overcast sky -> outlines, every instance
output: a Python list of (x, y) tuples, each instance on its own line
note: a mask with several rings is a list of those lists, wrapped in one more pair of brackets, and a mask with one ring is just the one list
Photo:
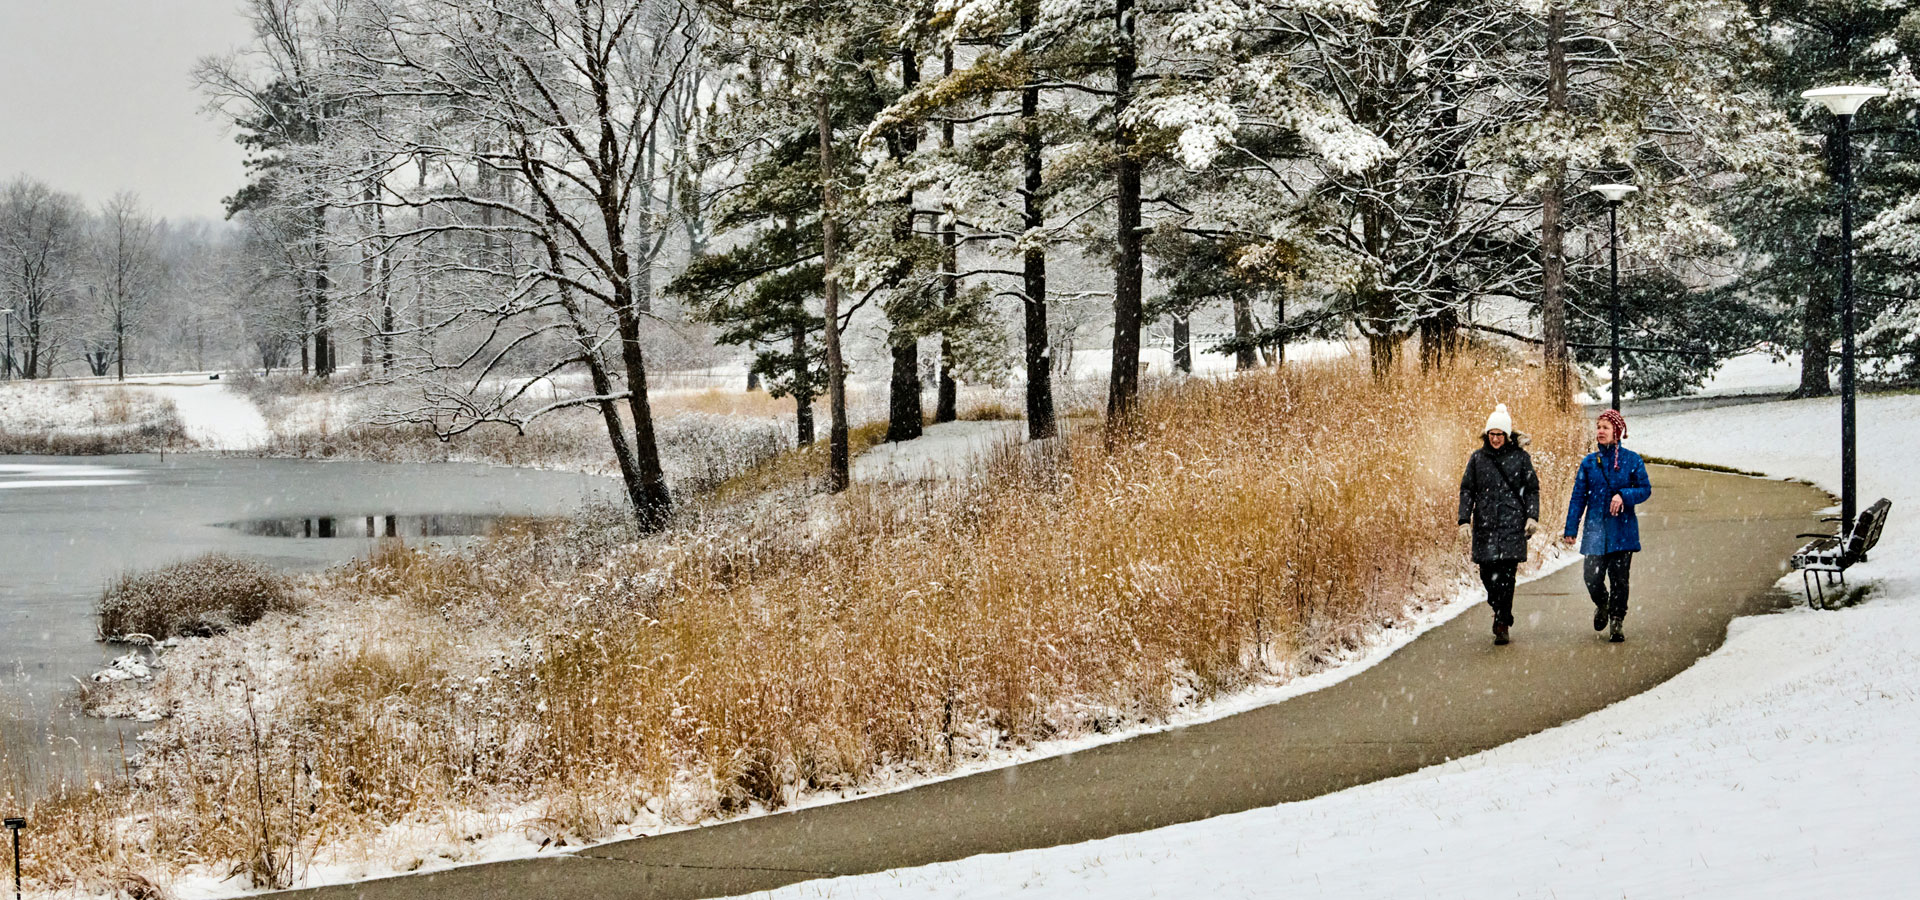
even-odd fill
[(201, 216), (217, 219), (224, 214), (219, 200), (243, 183), (242, 152), (227, 129), (201, 112), (202, 101), (189, 80), (196, 60), (240, 47), (250, 38), (249, 24), (237, 12), (241, 0), (0, 0), (0, 180), (28, 173), (95, 206), (119, 189), (136, 191), (155, 214), (170, 217)]

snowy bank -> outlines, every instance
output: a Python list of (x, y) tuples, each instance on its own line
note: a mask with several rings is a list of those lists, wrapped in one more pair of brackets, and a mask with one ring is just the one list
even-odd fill
[(161, 449), (185, 449), (188, 438), (179, 410), (166, 398), (150, 395), (143, 390), (116, 385), (16, 381), (0, 384), (0, 454), (81, 455), (140, 452)]

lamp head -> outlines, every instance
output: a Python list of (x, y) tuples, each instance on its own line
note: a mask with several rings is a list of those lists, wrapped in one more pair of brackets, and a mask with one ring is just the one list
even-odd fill
[(1639, 191), (1636, 186), (1628, 184), (1609, 183), (1593, 185), (1592, 190), (1600, 194), (1610, 203), (1620, 203), (1627, 195)]
[(26, 827), (27, 823), (25, 818), (19, 817), (9, 817), (4, 820), (4, 826), (9, 829), (17, 831)]
[(1802, 99), (1820, 102), (1835, 116), (1852, 116), (1869, 100), (1887, 95), (1889, 90), (1883, 87), (1868, 85), (1847, 85), (1812, 89), (1802, 92)]

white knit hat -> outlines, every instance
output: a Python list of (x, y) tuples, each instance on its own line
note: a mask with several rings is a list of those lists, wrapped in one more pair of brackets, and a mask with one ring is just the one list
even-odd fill
[(1512, 420), (1507, 407), (1503, 404), (1497, 404), (1493, 413), (1489, 416), (1483, 429), (1483, 434), (1495, 430), (1499, 430), (1509, 435), (1513, 434)]

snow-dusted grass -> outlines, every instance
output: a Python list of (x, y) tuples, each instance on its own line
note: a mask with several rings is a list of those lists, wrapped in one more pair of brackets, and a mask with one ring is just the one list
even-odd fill
[(172, 402), (137, 388), (108, 385), (14, 381), (0, 384), (0, 454), (81, 455), (141, 452), (170, 449), (188, 449), (188, 435)]
[(1579, 421), (1550, 414), (1543, 390), (1520, 371), (1463, 368), (1444, 377), (1374, 385), (1363, 365), (1348, 362), (1172, 385), (1145, 398), (1139, 430), (1111, 443), (1089, 428), (1037, 449), (1001, 451), (975, 479), (867, 487), (801, 504), (750, 501), (691, 513), (682, 528), (641, 542), (610, 521), (513, 529), (466, 553), (422, 553), (393, 547), (314, 586), (303, 616), (274, 615), (222, 638), (185, 641), (164, 655), (147, 711), (168, 717), (151, 732), (133, 781), (39, 804), (31, 877), (39, 887), (93, 891), (127, 871), (196, 893), (354, 877), (676, 827), (930, 777), (1069, 742), (1149, 728), (1362, 657), (1388, 634), (1408, 634), (1458, 593), (1464, 566), (1453, 544), (1452, 503), (1459, 465), (1492, 401), (1505, 401), (1530, 428), (1543, 473), (1567, 471), (1584, 435)]
[[(1860, 401), (1862, 503), (1886, 495), (1895, 507), (1878, 553), (1850, 573), (1850, 581), (1870, 587), (1863, 604), (1836, 612), (1794, 611), (1736, 620), (1724, 646), (1664, 685), (1575, 722), (1472, 757), (1316, 799), (1077, 845), (989, 856), (873, 875), (798, 884), (762, 896), (781, 898), (952, 897), (1707, 897), (1908, 896), (1920, 864), (1920, 774), (1912, 752), (1920, 738), (1920, 536), (1920, 483), (1910, 475), (1920, 431), (1920, 396), (1881, 396)], [(1648, 453), (1810, 480), (1833, 491), (1838, 487), (1838, 403), (1832, 399), (1731, 407), (1630, 420), (1628, 444)]]

